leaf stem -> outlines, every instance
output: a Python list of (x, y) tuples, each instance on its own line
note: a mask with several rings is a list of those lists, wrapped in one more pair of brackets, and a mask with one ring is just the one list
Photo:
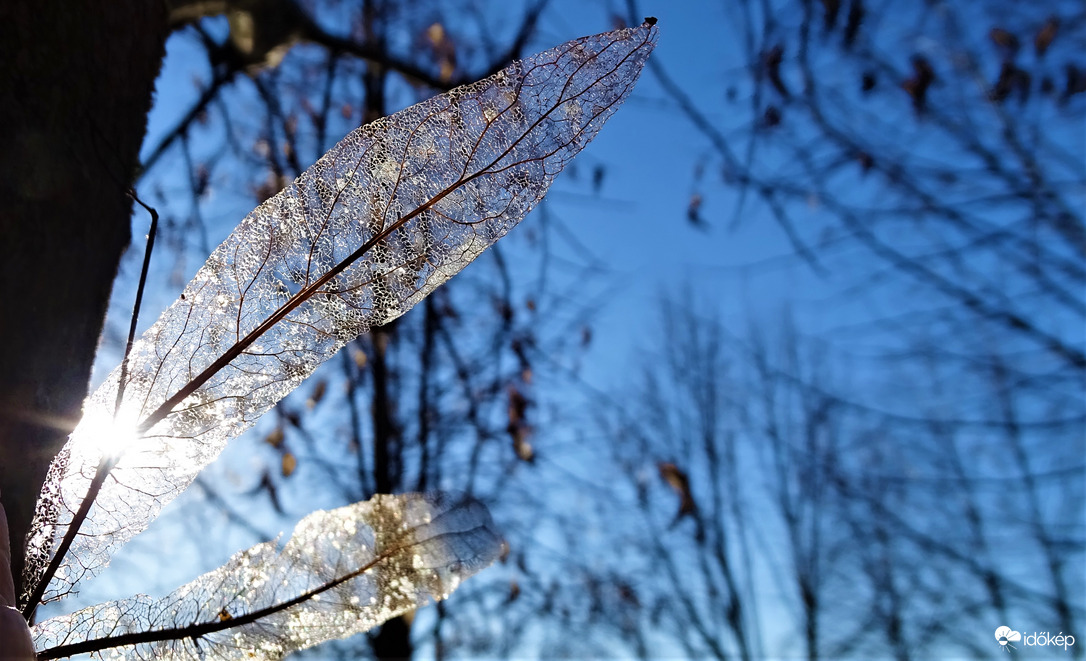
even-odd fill
[(385, 560), (409, 547), (398, 547), (388, 551), (359, 568), (340, 577), (332, 580), (289, 600), (237, 616), (178, 627), (136, 632), (86, 640), (76, 643), (61, 645), (38, 652), (36, 657), (40, 660), (62, 658), (78, 654), (91, 653), (113, 648), (173, 640), (195, 639), (224, 630), (245, 625), (298, 605), (360, 576)]

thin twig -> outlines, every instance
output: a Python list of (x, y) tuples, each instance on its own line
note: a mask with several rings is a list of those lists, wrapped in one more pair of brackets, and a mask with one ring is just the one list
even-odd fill
[(126, 381), (128, 366), (128, 360), (133, 347), (138, 323), (138, 319), (146, 284), (150, 261), (156, 237), (159, 218), (157, 211), (140, 200), (134, 189), (130, 189), (127, 194), (131, 199), (145, 209), (151, 215), (151, 220), (147, 238), (146, 246), (133, 308), (127, 340), (122, 360), (120, 364), (120, 373), (114, 415), (119, 412), (126, 386)]

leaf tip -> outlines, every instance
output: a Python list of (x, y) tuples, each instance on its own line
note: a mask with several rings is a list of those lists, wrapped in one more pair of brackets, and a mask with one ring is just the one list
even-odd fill
[(653, 16), (649, 16), (644, 18), (644, 25), (651, 27), (657, 25), (657, 18)]

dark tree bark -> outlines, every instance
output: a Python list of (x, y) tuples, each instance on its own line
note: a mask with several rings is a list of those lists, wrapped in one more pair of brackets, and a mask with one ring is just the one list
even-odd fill
[(48, 466), (78, 419), (117, 265), (128, 242), (131, 202), (126, 195), (133, 179), (167, 32), (165, 4), (143, 0), (80, 1), (44, 0), (35, 3), (15, 1), (0, 3), (0, 61), (5, 77), (0, 89), (0, 290), (4, 300), (0, 320), (0, 491), (9, 517), (13, 572), (17, 583), (22, 573), (24, 540)]
[(403, 615), (385, 622), (371, 639), (371, 645), (375, 658), (381, 661), (408, 661), (412, 658), (414, 651), (410, 635), (410, 623)]

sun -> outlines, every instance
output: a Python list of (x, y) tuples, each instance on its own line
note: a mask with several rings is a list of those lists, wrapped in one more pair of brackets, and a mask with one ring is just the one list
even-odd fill
[(135, 416), (127, 415), (123, 412), (117, 415), (99, 408), (95, 408), (85, 412), (76, 430), (75, 435), (81, 437), (82, 442), (89, 448), (93, 448), (99, 452), (102, 460), (115, 463), (131, 449), (139, 443), (141, 437), (137, 430), (138, 421)]

